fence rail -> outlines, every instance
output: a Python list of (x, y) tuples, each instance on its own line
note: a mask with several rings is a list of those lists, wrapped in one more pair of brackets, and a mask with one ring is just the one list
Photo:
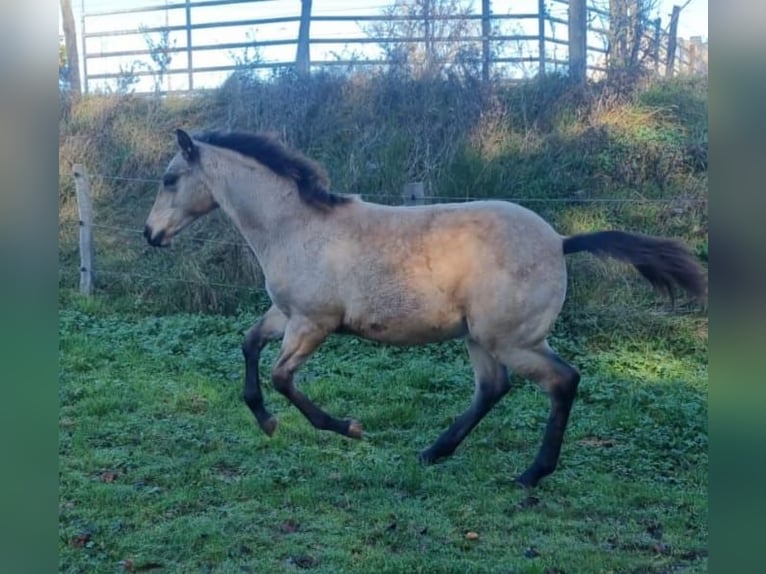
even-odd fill
[[(384, 68), (402, 63), (390, 53), (393, 46), (424, 51), (432, 64), (447, 65), (456, 61), (439, 58), (438, 47), (471, 51), (457, 59), (457, 64), (478, 67), (485, 79), (493, 75), (522, 77), (552, 70), (567, 71), (571, 65), (570, 0), (537, 1), (537, 11), (520, 13), (492, 13), (490, 1), (476, 2), (487, 12), (456, 15), (369, 14), (359, 9), (357, 14), (310, 14), (308, 38), (300, 39), (301, 1), (249, 0), (190, 0), (105, 11), (88, 11), (83, 0), (81, 31), (84, 90), (124, 89), (127, 82), (133, 91), (185, 91), (219, 85), (227, 75), (243, 67), (265, 73), (276, 68), (302, 67), (296, 58), (301, 41), (309, 43), (305, 55), (313, 48), (313, 57), (302, 64), (307, 68), (335, 67)], [(600, 18), (588, 18), (585, 40), (585, 67), (591, 75), (605, 72), (608, 53), (608, 12), (588, 5), (587, 12)], [(675, 73), (706, 68), (706, 43), (680, 41), (676, 43)], [(664, 74), (669, 39), (657, 20), (647, 24), (647, 44), (653, 46), (654, 69)], [(460, 35), (440, 37), (434, 30), (436, 26), (463, 26)], [(393, 34), (374, 33), (375, 27), (403, 25)], [(237, 7), (240, 14), (233, 18), (224, 8)], [(417, 25), (419, 32), (412, 35), (406, 25)], [(208, 9), (221, 9), (216, 20)], [(154, 86), (143, 80), (154, 77)], [(321, 0), (313, 4), (321, 9)], [(256, 13), (271, 12), (267, 17)]]

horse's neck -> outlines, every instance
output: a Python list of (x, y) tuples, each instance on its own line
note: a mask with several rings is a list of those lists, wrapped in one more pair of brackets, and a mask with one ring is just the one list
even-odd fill
[(272, 264), (272, 260), (280, 256), (280, 251), (288, 247), (286, 239), (288, 235), (296, 230), (305, 229), (310, 218), (309, 208), (300, 200), (294, 183), (275, 174), (259, 164), (246, 166), (238, 165), (224, 173), (221, 179), (225, 184), (217, 187), (216, 201), (251, 247), (265, 273)]

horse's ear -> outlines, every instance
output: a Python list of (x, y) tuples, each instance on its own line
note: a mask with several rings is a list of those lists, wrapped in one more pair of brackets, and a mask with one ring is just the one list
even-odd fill
[(196, 161), (199, 157), (199, 150), (194, 144), (190, 136), (182, 129), (177, 129), (176, 132), (178, 143), (184, 158), (187, 162), (192, 163)]

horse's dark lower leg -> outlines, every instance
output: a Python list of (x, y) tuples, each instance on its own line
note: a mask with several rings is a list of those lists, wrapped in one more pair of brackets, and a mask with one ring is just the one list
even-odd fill
[(293, 380), (295, 371), (306, 361), (326, 337), (325, 333), (312, 329), (310, 324), (291, 319), (287, 326), (280, 354), (272, 372), (272, 381), (276, 390), (285, 396), (292, 404), (296, 406), (314, 427), (320, 430), (329, 430), (353, 438), (362, 438), (362, 426), (355, 420), (342, 420), (331, 416), (317, 406), (295, 387)]
[(260, 355), (261, 351), (268, 341), (282, 336), (287, 319), (277, 308), (271, 307), (258, 322), (248, 331), (243, 342), (242, 349), (245, 360), (245, 379), (243, 397), (245, 402), (255, 417), (260, 427), (268, 436), (272, 436), (277, 426), (277, 420), (265, 407), (260, 384), (259, 371)]
[(437, 460), (451, 455), (462, 441), (503, 396), (507, 393), (510, 387), (506, 368), (496, 361), (482, 348), (475, 342), (468, 340), (467, 345), (475, 374), (476, 389), (473, 400), (469, 408), (458, 417), (447, 430), (445, 430), (431, 446), (419, 454), (419, 459), (424, 462), (431, 463)]
[(273, 374), (273, 381), (276, 389), (287, 397), (290, 402), (297, 407), (313, 426), (319, 430), (328, 430), (354, 438), (362, 438), (362, 427), (358, 422), (352, 419), (348, 420), (341, 420), (328, 414), (317, 406), (294, 386), (292, 373), (283, 372)]
[(580, 376), (576, 369), (567, 363), (545, 345), (543, 349), (516, 356), (517, 366), (509, 365), (523, 375), (537, 383), (548, 393), (551, 403), (551, 408), (541, 446), (532, 464), (516, 479), (517, 483), (525, 487), (535, 487), (540, 479), (552, 473), (556, 468), (570, 412), (575, 398)]

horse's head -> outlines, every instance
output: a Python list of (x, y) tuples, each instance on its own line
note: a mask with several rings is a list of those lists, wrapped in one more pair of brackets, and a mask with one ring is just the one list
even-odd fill
[(215, 209), (217, 205), (207, 184), (200, 165), (200, 149), (186, 132), (180, 129), (176, 132), (180, 150), (170, 162), (163, 177), (157, 197), (145, 224), (144, 235), (149, 243), (154, 246), (167, 246), (174, 235), (193, 221)]

